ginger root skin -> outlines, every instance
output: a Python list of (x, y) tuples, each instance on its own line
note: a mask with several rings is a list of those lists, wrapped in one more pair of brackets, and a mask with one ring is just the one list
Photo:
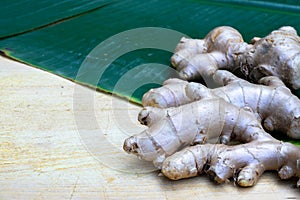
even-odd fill
[[(231, 27), (223, 26), (213, 29), (203, 40), (200, 52), (189, 47), (193, 43), (193, 39), (182, 39), (176, 48), (171, 60), (172, 65), (179, 71), (181, 78), (188, 80), (197, 80), (204, 77), (209, 77), (219, 69), (225, 69), (230, 71), (234, 71), (238, 69), (249, 79), (255, 82), (266, 76), (277, 76), (290, 88), (294, 90), (300, 89), (300, 39), (295, 29), (289, 26), (284, 26), (277, 30), (272, 32), (267, 36), (263, 38), (253, 38), (253, 44), (248, 44), (244, 42), (242, 37), (239, 32)], [(195, 42), (200, 43), (198, 38)], [(183, 44), (188, 40), (188, 44)], [(206, 51), (201, 50), (206, 48)]]

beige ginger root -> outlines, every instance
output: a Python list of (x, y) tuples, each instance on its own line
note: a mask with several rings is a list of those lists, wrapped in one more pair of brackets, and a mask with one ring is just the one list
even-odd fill
[(187, 80), (193, 80), (201, 78), (209, 77), (219, 69), (226, 69), (230, 71), (234, 71), (238, 69), (248, 78), (256, 82), (265, 76), (277, 76), (289, 87), (295, 90), (300, 89), (300, 39), (295, 29), (291, 27), (286, 26), (272, 32), (267, 36), (263, 38), (255, 38), (252, 40), (253, 44), (248, 44), (244, 42), (242, 37), (238, 31), (230, 27), (224, 26), (213, 29), (203, 40), (182, 38), (180, 42), (177, 46), (171, 60), (172, 65), (180, 72), (180, 76)]
[[(223, 138), (240, 138), (237, 140), (245, 142), (252, 141), (255, 137), (266, 134), (260, 124), (252, 113), (243, 109), (238, 108), (220, 98), (210, 98), (208, 99), (194, 102), (177, 107), (173, 107), (164, 109), (149, 107), (144, 108), (143, 110), (148, 113), (153, 113), (146, 116), (145, 117), (147, 121), (152, 121), (148, 128), (141, 133), (128, 138), (124, 143), (124, 151), (135, 154), (142, 159), (149, 161), (153, 161), (154, 165), (160, 168), (164, 159), (181, 149), (192, 144), (199, 143), (204, 143), (208, 140), (213, 143), (214, 143)], [(161, 118), (157, 118), (158, 114), (162, 116)], [(257, 135), (258, 131), (262, 134)]]
[[(299, 178), (296, 186), (300, 187), (300, 148), (291, 144), (278, 141), (265, 131), (281, 131), (293, 138), (300, 139), (300, 100), (292, 94), (285, 84), (292, 89), (300, 89), (300, 40), (295, 30), (291, 27), (284, 27), (272, 32), (264, 38), (254, 38), (251, 44), (245, 43), (239, 32), (230, 27), (218, 27), (210, 32), (203, 40), (199, 40), (183, 38), (176, 48), (171, 60), (172, 64), (180, 71), (180, 76), (187, 80), (194, 80), (200, 78), (212, 81), (222, 86), (214, 89), (210, 89), (201, 84), (174, 79), (167, 80), (161, 88), (151, 90), (143, 96), (144, 109), (140, 112), (138, 118), (141, 123), (149, 126), (146, 130), (125, 140), (123, 147), (126, 152), (135, 154), (142, 159), (152, 162), (167, 177), (174, 180), (196, 176), (204, 172), (211, 176), (216, 182), (221, 183), (233, 177), (237, 184), (244, 187), (252, 186), (257, 182), (260, 175), (267, 170), (277, 170), (281, 179), (287, 179), (294, 176)], [(232, 73), (219, 69), (225, 69), (231, 71), (238, 69), (248, 78), (263, 85), (253, 84), (236, 77)], [(228, 146), (231, 141), (239, 142), (240, 144)]]
[[(223, 70), (218, 70), (213, 76), (214, 81), (223, 86), (218, 88), (210, 89), (199, 83), (189, 83), (189, 82), (177, 79), (170, 79), (164, 82), (163, 87), (152, 89), (146, 93), (144, 95), (142, 100), (143, 106), (151, 106), (163, 108), (178, 106), (215, 95), (222, 98), (226, 101), (241, 108), (249, 108), (256, 114), (259, 120), (263, 122), (263, 126), (269, 131), (279, 131), (287, 135), (292, 138), (300, 139), (300, 101), (284, 84), (280, 79), (274, 76), (265, 77), (259, 80), (262, 85), (253, 84), (235, 76), (230, 72)], [(139, 121), (143, 124), (151, 124), (151, 122), (146, 122), (143, 116), (149, 115), (144, 110), (139, 115)]]
[[(233, 146), (229, 146), (221, 144), (207, 144), (188, 147), (170, 156), (163, 162), (162, 169), (162, 173), (169, 178), (175, 180), (192, 177), (196, 176), (205, 172), (209, 175), (218, 183), (226, 182), (229, 178), (233, 177), (238, 185), (244, 187), (252, 186), (257, 182), (260, 175), (267, 170), (278, 170), (279, 177), (282, 179), (288, 179), (294, 176), (300, 177), (300, 155), (299, 148), (291, 144), (278, 141), (274, 139), (271, 139), (267, 141), (253, 141), (246, 144), (241, 144)], [(297, 187), (300, 187), (300, 178), (297, 182)]]
[[(273, 138), (267, 133), (264, 130), (254, 114), (250, 111), (239, 108), (216, 97), (212, 97), (176, 107), (162, 108), (146, 107), (147, 113), (154, 113), (144, 117), (149, 118), (154, 117), (149, 128), (144, 131), (125, 140), (123, 148), (126, 152), (135, 154), (142, 159), (149, 161), (153, 161), (154, 165), (160, 169), (164, 175), (171, 179), (179, 179), (194, 176), (201, 173), (205, 167), (211, 166), (206, 172), (212, 176), (219, 183), (223, 182), (240, 171), (237, 180), (237, 184), (244, 186), (251, 186), (255, 184), (259, 176), (266, 170), (280, 170), (279, 174), (282, 179), (289, 178), (293, 176), (300, 178), (299, 167), (300, 163), (300, 148), (288, 143), (283, 143)], [(246, 144), (231, 146), (204, 144), (193, 147), (189, 147), (176, 154), (173, 153), (193, 144), (199, 144), (208, 142), (216, 143), (224, 138), (228, 140), (238, 141)], [(190, 169), (196, 165), (194, 163), (203, 161), (202, 165), (196, 163), (198, 167)], [(192, 152), (193, 160), (186, 152)], [(178, 162), (179, 156), (183, 159)], [(158, 115), (164, 116), (157, 119)]]

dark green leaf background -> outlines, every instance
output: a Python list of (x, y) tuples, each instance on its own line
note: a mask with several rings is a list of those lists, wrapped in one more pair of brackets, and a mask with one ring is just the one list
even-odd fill
[[(154, 83), (135, 88), (134, 94), (125, 92), (132, 87), (137, 87), (131, 79), (127, 80), (127, 89), (121, 90), (115, 90), (115, 85), (126, 72), (140, 65), (150, 63), (157, 63), (168, 66), (172, 53), (159, 49), (146, 48), (133, 51), (119, 57), (106, 69), (97, 83), (89, 82), (89, 76), (78, 79), (78, 71), (86, 57), (98, 44), (119, 33), (136, 28), (151, 27), (159, 27), (174, 30), (193, 38), (202, 38), (212, 29), (217, 26), (226, 25), (232, 26), (240, 31), (246, 42), (255, 36), (261, 37), (273, 30), (285, 25), (290, 25), (300, 31), (300, 8), (298, 1), (293, 0), (287, 1), (280, 0), (274, 1), (261, 1), (215, 0), (211, 1), (199, 0), (151, 0), (147, 1), (135, 0), (95, 0), (91, 1), (79, 0), (64, 0), (60, 1), (46, 0), (8, 0), (1, 1), (0, 14), (0, 50), (7, 56), (72, 80), (95, 87), (104, 91), (113, 92), (126, 97), (136, 102), (140, 102), (143, 93), (151, 87), (157, 86), (171, 75), (167, 73), (156, 72), (150, 65), (133, 78), (137, 78), (141, 80), (152, 78)], [(121, 40), (110, 44), (110, 52), (118, 51)], [(174, 48), (180, 38), (172, 37), (169, 42)], [(91, 59), (103, 60), (102, 54)], [(100, 63), (95, 70), (103, 67)]]

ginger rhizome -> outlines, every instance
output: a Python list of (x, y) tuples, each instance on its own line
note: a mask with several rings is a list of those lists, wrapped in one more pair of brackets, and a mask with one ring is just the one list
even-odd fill
[[(224, 182), (231, 177), (236, 177), (237, 183), (241, 186), (251, 186), (256, 183), (260, 175), (266, 170), (279, 170), (279, 176), (283, 179), (291, 178), (293, 176), (300, 178), (300, 148), (288, 143), (284, 143), (272, 138), (270, 134), (266, 133), (262, 127), (260, 122), (252, 112), (246, 109), (239, 108), (217, 97), (212, 97), (175, 107), (166, 108), (146, 107), (141, 111), (143, 116), (141, 120), (151, 122), (146, 130), (125, 140), (123, 149), (129, 153), (133, 153), (142, 159), (153, 162), (155, 166), (162, 170), (162, 173), (169, 178), (174, 180), (191, 177), (205, 172), (214, 177), (214, 180), (219, 183)], [(230, 146), (215, 144), (223, 141), (238, 141), (245, 144)], [(195, 144), (199, 144), (192, 147), (187, 147)], [(296, 184), (300, 187), (300, 181)]]
[[(233, 177), (237, 184), (244, 187), (252, 186), (257, 182), (260, 175), (267, 170), (277, 170), (281, 179), (288, 179), (294, 176), (299, 178), (296, 186), (300, 187), (300, 148), (292, 144), (280, 141), (272, 137), (270, 133), (274, 131), (286, 134), (291, 138), (300, 139), (300, 101), (289, 89), (300, 89), (300, 43), (296, 31), (291, 27), (283, 27), (262, 38), (254, 38), (250, 44), (245, 43), (238, 31), (230, 27), (218, 27), (210, 32), (203, 40), (182, 38), (176, 48), (171, 60), (182, 78), (188, 80), (209, 80), (219, 87), (211, 89), (199, 83), (176, 79), (165, 80), (163, 87), (152, 89), (143, 96), (142, 103), (144, 107), (139, 114), (138, 119), (140, 123), (149, 127), (141, 133), (134, 135), (125, 140), (123, 148), (126, 152), (135, 154), (140, 158), (152, 162), (167, 177), (174, 180), (196, 176), (202, 173), (206, 173), (218, 183), (222, 183)], [(257, 83), (255, 85), (230, 73), (237, 70), (241, 71), (245, 77)]]
[(267, 36), (263, 38), (254, 38), (252, 41), (253, 44), (248, 44), (244, 42), (242, 37), (238, 31), (230, 27), (223, 26), (213, 29), (203, 40), (182, 38), (180, 42), (177, 46), (174, 54), (171, 59), (172, 65), (179, 71), (182, 78), (188, 80), (196, 80), (201, 77), (210, 76), (218, 69), (225, 69), (231, 71), (239, 70), (248, 78), (256, 82), (265, 76), (277, 76), (289, 87), (295, 90), (300, 89), (300, 72), (299, 68), (300, 62), (300, 39), (296, 31), (293, 27), (286, 26), (272, 32)]
[(197, 143), (204, 143), (208, 141), (212, 143), (215, 143), (224, 138), (244, 142), (248, 142), (257, 137), (261, 137), (270, 138), (271, 136), (264, 131), (260, 123), (252, 112), (237, 107), (227, 102), (220, 98), (215, 98), (213, 97), (208, 99), (194, 102), (177, 107), (172, 107), (164, 109), (150, 107), (146, 107), (140, 112), (144, 114), (143, 121), (152, 121), (148, 128), (141, 133), (133, 136), (127, 139), (124, 144), (124, 148), (127, 152), (136, 154), (137, 155), (144, 160), (153, 161), (154, 165), (160, 168), (164, 159), (184, 147)]
[(259, 80), (260, 85), (254, 84), (237, 77), (228, 71), (218, 70), (213, 76), (213, 80), (218, 84), (223, 86), (214, 89), (210, 89), (199, 83), (191, 83), (178, 79), (170, 79), (164, 82), (163, 87), (155, 89), (152, 89), (143, 96), (142, 102), (144, 106), (151, 106), (163, 108), (178, 106), (215, 95), (236, 106), (243, 108), (247, 108), (254, 112), (259, 120), (263, 123), (264, 128), (270, 131), (277, 131), (287, 135), (292, 138), (300, 139), (300, 99), (294, 95), (291, 92), (278, 77), (273, 76), (265, 77)]
[[(278, 170), (279, 177), (282, 179), (288, 179), (294, 176), (300, 177), (300, 157), (299, 148), (289, 143), (284, 143), (271, 138), (270, 140), (260, 141), (253, 141), (245, 144), (241, 144), (233, 146), (228, 146), (221, 144), (207, 144), (188, 147), (183, 150), (176, 153), (167, 158), (163, 163), (162, 169), (162, 173), (169, 178), (175, 180), (196, 176), (204, 172), (211, 176), (217, 183), (221, 183), (226, 182), (229, 178), (233, 177), (238, 185), (245, 187), (252, 186), (257, 182), (260, 175), (267, 170)], [(297, 183), (297, 187), (300, 187), (300, 178)]]

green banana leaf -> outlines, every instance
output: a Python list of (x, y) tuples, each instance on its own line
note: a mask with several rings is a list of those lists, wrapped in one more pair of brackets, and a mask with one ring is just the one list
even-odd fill
[[(134, 102), (140, 103), (142, 95), (150, 88), (159, 86), (167, 78), (176, 76), (176, 72), (169, 67), (172, 52), (181, 37), (185, 35), (194, 38), (202, 38), (214, 27), (224, 25), (232, 26), (240, 31), (246, 42), (255, 36), (263, 37), (273, 30), (286, 25), (292, 26), (300, 31), (300, 7), (298, 1), (294, 0), (286, 1), (281, 0), (273, 1), (203, 0), (151, 0), (147, 1), (131, 0), (95, 0), (91, 1), (77, 0), (65, 0), (59, 1), (43, 0), (39, 1), (31, 0), (3, 0), (0, 9), (0, 49), (3, 55), (91, 87), (116, 94), (127, 98)], [(300, 97), (300, 90), (295, 93)]]

